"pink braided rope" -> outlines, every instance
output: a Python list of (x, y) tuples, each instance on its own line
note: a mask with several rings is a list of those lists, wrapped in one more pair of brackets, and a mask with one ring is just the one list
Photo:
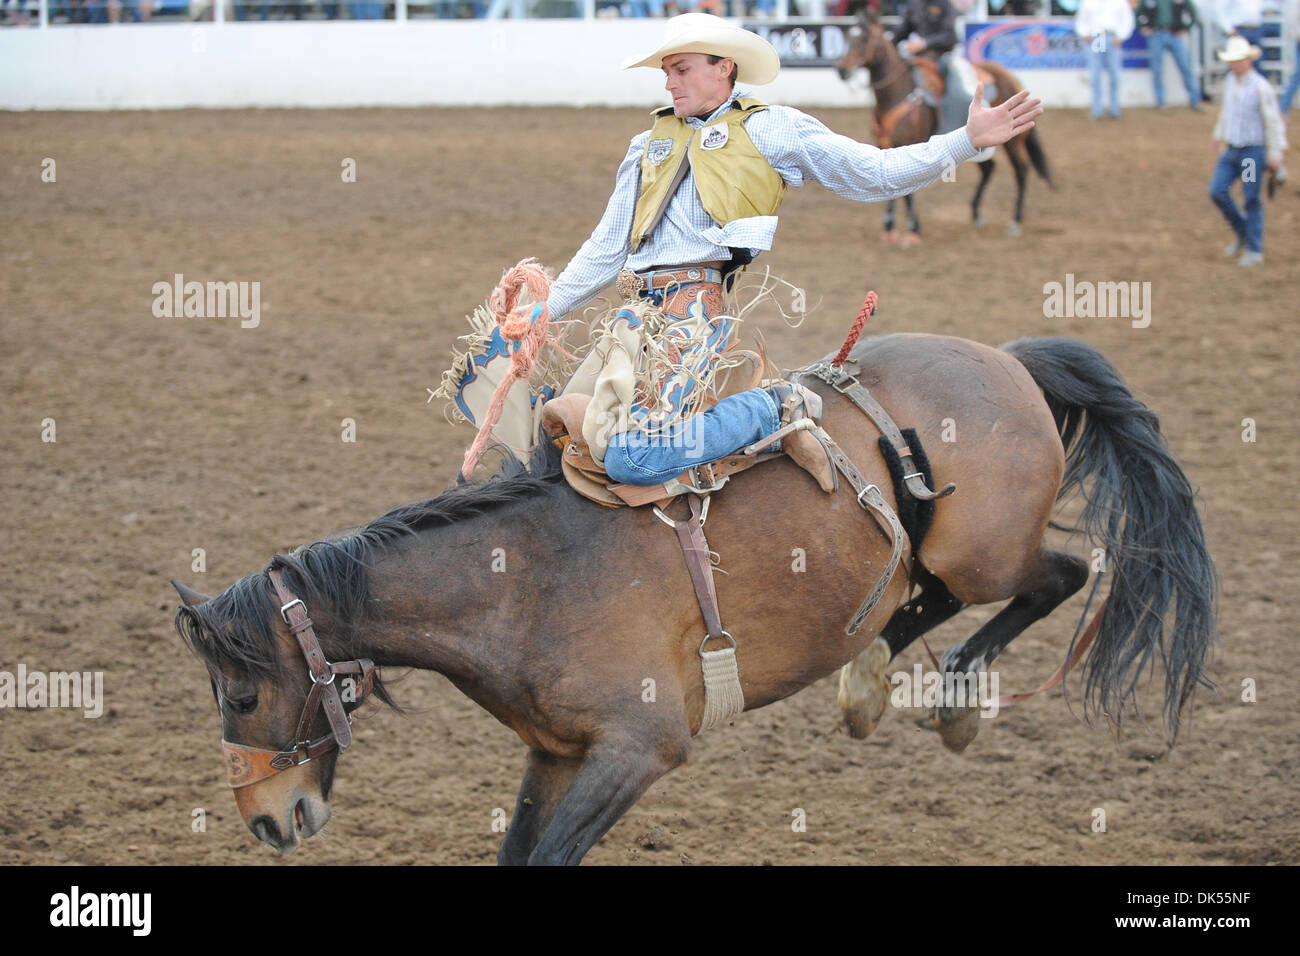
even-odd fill
[[(506, 340), (522, 342), (519, 349), (511, 354), (511, 368), (494, 391), (489, 406), (473, 442), (467, 450), (460, 470), (463, 477), (468, 478), (478, 463), (493, 429), (500, 420), (509, 391), (516, 381), (529, 379), (547, 339), (550, 314), (545, 302), (549, 295), (550, 281), (537, 259), (528, 258), (506, 271), (489, 298), (488, 306)], [(517, 307), (518, 297), (526, 286), (534, 304), (523, 308)], [(540, 311), (530, 323), (529, 315), (536, 311), (540, 303)]]

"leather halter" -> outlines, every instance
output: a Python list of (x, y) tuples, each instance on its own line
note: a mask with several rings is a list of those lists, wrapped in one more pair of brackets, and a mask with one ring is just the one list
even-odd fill
[[(312, 683), (291, 744), (281, 751), (271, 751), (222, 740), (230, 786), (236, 789), (252, 785), (278, 772), (303, 764), (336, 748), (341, 753), (351, 745), (351, 718), (347, 715), (335, 681), (337, 674), (360, 674), (360, 686), (355, 700), (359, 703), (372, 688), (374, 665), (368, 658), (331, 664), (325, 657), (303, 603), (285, 584), (279, 570), (271, 570), (268, 575), (281, 603), (280, 614), (297, 640), (307, 662)], [(330, 726), (328, 733), (311, 741), (308, 736), (318, 708), (323, 708)]]

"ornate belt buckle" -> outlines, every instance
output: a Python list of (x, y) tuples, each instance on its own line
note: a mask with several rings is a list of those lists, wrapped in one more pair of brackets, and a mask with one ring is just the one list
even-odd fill
[(644, 287), (643, 279), (631, 270), (623, 269), (617, 276), (615, 282), (616, 289), (625, 301), (632, 301)]

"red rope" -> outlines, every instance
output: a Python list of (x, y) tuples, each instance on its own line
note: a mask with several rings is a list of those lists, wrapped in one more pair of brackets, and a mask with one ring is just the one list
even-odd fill
[(835, 367), (841, 366), (847, 358), (852, 348), (857, 341), (862, 330), (867, 320), (874, 311), (878, 302), (878, 294), (872, 290), (867, 293), (862, 306), (843, 344), (831, 364)]
[[(549, 293), (550, 282), (537, 259), (524, 259), (505, 273), (489, 300), (489, 309), (496, 319), (503, 337), (510, 341), (520, 341), (520, 348), (511, 354), (511, 367), (494, 391), (487, 411), (472, 444), (466, 451), (461, 468), (461, 475), (468, 478), (479, 461), (494, 427), (500, 420), (508, 393), (515, 382), (529, 378), (547, 338), (550, 313), (545, 301)], [(521, 307), (517, 305), (519, 296), (526, 287), (534, 303)]]

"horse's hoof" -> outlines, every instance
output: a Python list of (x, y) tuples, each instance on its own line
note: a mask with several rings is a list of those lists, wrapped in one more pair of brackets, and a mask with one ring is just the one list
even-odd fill
[(921, 243), (921, 237), (918, 233), (908, 232), (902, 238), (899, 245), (904, 248), (911, 248)]
[(983, 228), (985, 222), (982, 215), (977, 214), (972, 217), (973, 225), (977, 228)]
[(1012, 222), (1007, 229), (1007, 237), (1016, 238), (1021, 236), (1021, 228), (1020, 223)]
[(952, 752), (961, 754), (978, 735), (981, 712), (980, 707), (966, 707), (964, 708), (940, 708), (934, 716), (933, 727), (939, 734), (943, 745)]
[(887, 230), (882, 235), (882, 240), (885, 245), (894, 245), (898, 243), (898, 234), (891, 230)]
[(842, 722), (854, 739), (864, 739), (874, 732), (883, 714), (890, 695), (890, 684), (886, 671), (891, 656), (888, 644), (881, 639), (877, 639), (855, 659), (841, 669), (839, 690), (837, 700), (842, 716)]

